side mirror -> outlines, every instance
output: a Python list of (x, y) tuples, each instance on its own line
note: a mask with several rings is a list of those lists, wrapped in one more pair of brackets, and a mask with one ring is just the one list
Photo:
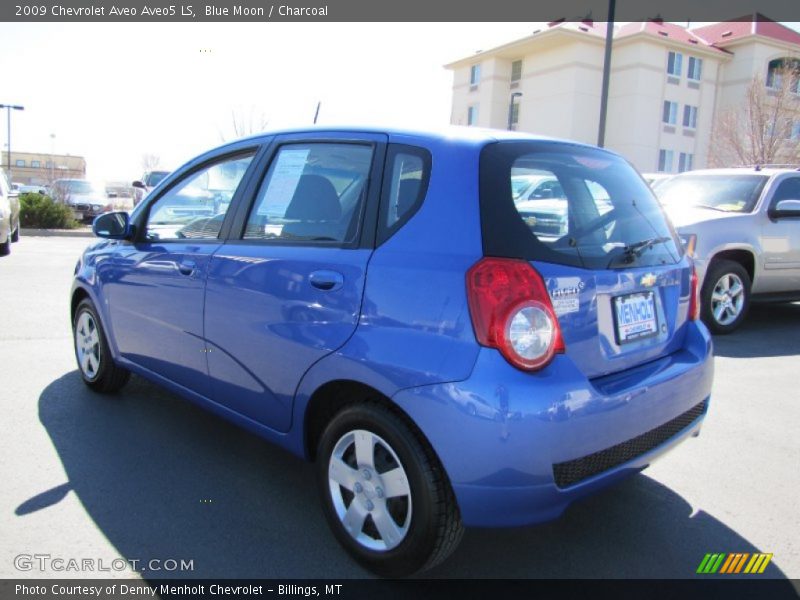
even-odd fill
[(126, 239), (130, 237), (132, 232), (132, 228), (128, 213), (123, 211), (116, 211), (103, 214), (95, 218), (92, 225), (92, 232), (98, 237), (110, 239)]
[(145, 185), (142, 181), (136, 180), (132, 182), (132, 187), (136, 188), (145, 189), (146, 186)]
[(769, 211), (769, 215), (771, 218), (794, 217), (800, 217), (800, 199), (785, 199), (780, 201)]

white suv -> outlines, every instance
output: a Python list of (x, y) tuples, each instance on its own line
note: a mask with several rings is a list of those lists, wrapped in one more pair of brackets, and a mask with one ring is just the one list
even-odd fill
[(700, 170), (681, 174), (663, 183), (655, 191), (682, 237), (693, 251), (698, 275), (701, 285), (701, 313), (704, 321), (713, 332), (723, 334), (735, 330), (745, 318), (751, 301), (788, 302), (800, 300), (800, 169), (748, 167), (742, 168)]

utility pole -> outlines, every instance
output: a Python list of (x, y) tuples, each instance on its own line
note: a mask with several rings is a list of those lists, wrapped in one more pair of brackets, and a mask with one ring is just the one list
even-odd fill
[(605, 140), (605, 136), (608, 98), (610, 74), (611, 54), (612, 49), (616, 0), (609, 0), (609, 4), (605, 45), (601, 98), (598, 134), (598, 140), (597, 145), (604, 148)]
[(10, 180), (12, 178), (11, 169), (11, 110), (24, 110), (24, 107), (19, 105), (14, 105), (0, 104), (0, 109), (7, 109), (7, 137), (8, 141), (7, 146), (7, 151), (8, 153), (7, 158), (8, 176)]

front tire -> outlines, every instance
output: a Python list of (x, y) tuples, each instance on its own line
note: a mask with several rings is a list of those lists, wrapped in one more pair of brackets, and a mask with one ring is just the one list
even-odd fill
[(86, 298), (78, 304), (73, 323), (73, 335), (75, 354), (81, 376), (85, 384), (94, 391), (102, 393), (113, 393), (122, 388), (128, 380), (130, 375), (128, 371), (117, 366), (113, 361), (102, 325), (92, 301)]
[(10, 231), (8, 237), (4, 243), (0, 243), (0, 256), (6, 256), (10, 254), (11, 250), (11, 234)]
[(442, 467), (423, 437), (398, 415), (378, 403), (362, 403), (346, 407), (334, 417), (325, 430), (319, 443), (317, 458), (317, 476), (325, 516), (338, 541), (359, 563), (379, 575), (393, 577), (407, 576), (434, 566), (448, 557), (457, 546), (463, 534), (463, 528), (454, 495)]
[(751, 290), (751, 280), (745, 268), (739, 263), (728, 260), (719, 260), (712, 263), (706, 275), (702, 290), (701, 305), (701, 315), (704, 322), (714, 334), (729, 334), (738, 328), (744, 320), (749, 309)]
[(19, 241), (20, 235), (20, 227), (18, 223), (17, 227), (11, 235), (11, 242), (15, 243)]

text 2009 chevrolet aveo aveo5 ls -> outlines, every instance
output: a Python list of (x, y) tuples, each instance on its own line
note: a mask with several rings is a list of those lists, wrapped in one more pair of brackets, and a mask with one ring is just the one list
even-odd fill
[[(405, 575), (441, 562), (458, 544), (464, 526), (518, 526), (556, 518), (573, 500), (647, 466), (654, 457), (699, 430), (709, 399), (712, 377), (711, 340), (699, 321), (694, 269), (648, 187), (629, 164), (613, 153), (582, 145), (495, 132), (449, 130), (439, 134), (396, 131), (314, 129), (253, 137), (207, 152), (171, 175), (130, 215), (110, 212), (94, 221), (95, 234), (106, 239), (86, 250), (77, 266), (71, 301), (76, 355), (84, 382), (99, 392), (117, 391), (134, 371), (315, 462), (324, 511), (337, 540), (360, 562), (380, 574)], [(515, 202), (515, 182), (535, 176), (558, 181), (559, 197)]]

